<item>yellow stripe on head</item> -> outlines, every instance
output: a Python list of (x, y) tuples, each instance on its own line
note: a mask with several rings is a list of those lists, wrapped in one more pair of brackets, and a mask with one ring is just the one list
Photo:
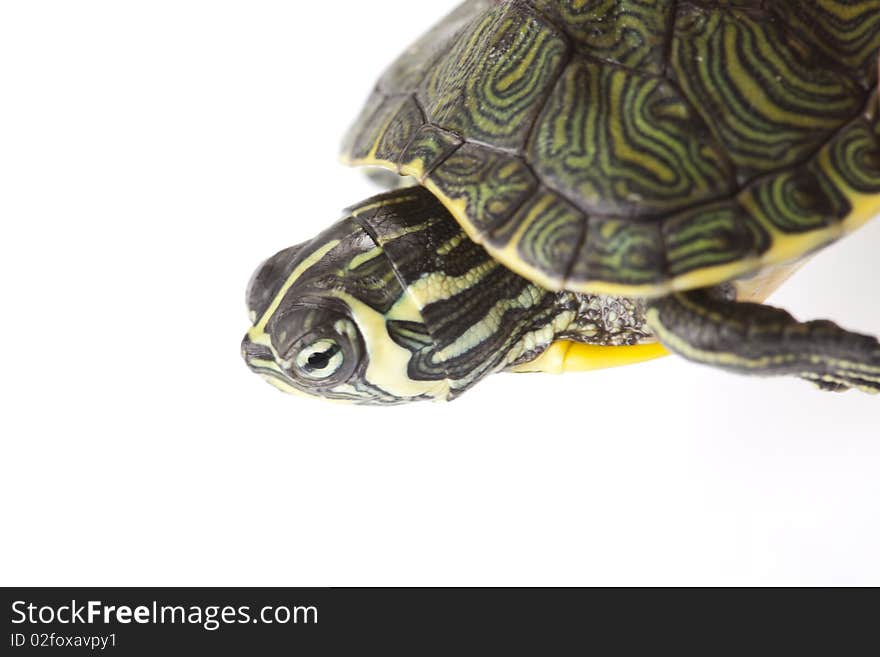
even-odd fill
[(337, 238), (321, 246), (299, 264), (289, 276), (269, 306), (255, 326), (248, 331), (248, 336), (253, 343), (271, 347), (271, 339), (265, 332), (266, 326), (279, 307), (287, 293), (300, 277), (333, 249), (341, 243)]

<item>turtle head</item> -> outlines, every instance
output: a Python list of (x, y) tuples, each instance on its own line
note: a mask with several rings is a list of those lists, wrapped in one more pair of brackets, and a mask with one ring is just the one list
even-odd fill
[(445, 397), (449, 388), (442, 376), (419, 381), (409, 377), (408, 365), (412, 355), (399, 336), (403, 329), (429, 340), (422, 316), (400, 282), (387, 255), (356, 216), (349, 216), (307, 243), (285, 249), (265, 261), (253, 275), (245, 295), (252, 324), (242, 343), (242, 354), (249, 367), (273, 385), (286, 392), (365, 404), (399, 403), (416, 399)]
[(283, 250), (263, 263), (254, 275), (246, 293), (252, 325), (242, 344), (242, 353), (250, 368), (284, 391), (364, 404), (387, 404), (426, 399), (445, 400), (456, 397), (484, 377), (537, 354), (554, 335), (548, 328), (558, 313), (557, 295), (539, 288), (499, 265), (484, 249), (467, 238), (443, 205), (423, 188), (415, 187), (380, 195), (348, 210), (348, 216), (309, 242)]

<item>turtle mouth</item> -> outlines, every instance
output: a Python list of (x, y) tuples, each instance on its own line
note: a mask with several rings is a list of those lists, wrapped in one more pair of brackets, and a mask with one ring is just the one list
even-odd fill
[(278, 364), (272, 351), (269, 347), (253, 342), (247, 334), (241, 342), (241, 353), (244, 360), (249, 369), (270, 384), (286, 393), (298, 394), (308, 396), (302, 391), (293, 386), (289, 378)]
[(241, 346), (241, 354), (246, 363), (253, 369), (255, 361), (274, 361), (274, 357), (270, 349), (266, 346), (254, 343), (247, 334), (242, 341)]
[(249, 369), (271, 383), (274, 382), (288, 383), (287, 378), (278, 366), (272, 351), (268, 346), (258, 344), (252, 341), (249, 335), (246, 334), (241, 344), (241, 355)]

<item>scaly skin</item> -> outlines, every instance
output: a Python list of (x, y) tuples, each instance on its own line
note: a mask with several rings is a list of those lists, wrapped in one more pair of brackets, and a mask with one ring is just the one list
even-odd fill
[(847, 331), (830, 321), (799, 322), (784, 310), (765, 305), (737, 302), (719, 289), (674, 294), (652, 301), (648, 311), (648, 322), (666, 347), (690, 360), (739, 373), (766, 376), (799, 376), (815, 383), (825, 390), (838, 391), (854, 388), (873, 394), (880, 393), (880, 343), (876, 338)]

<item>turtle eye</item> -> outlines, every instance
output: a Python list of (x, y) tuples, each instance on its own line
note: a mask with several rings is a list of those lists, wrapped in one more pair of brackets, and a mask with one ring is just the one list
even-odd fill
[(298, 306), (270, 321), (269, 328), (272, 332), (272, 344), (276, 352), (279, 364), (284, 368), (288, 376), (309, 388), (327, 388), (345, 383), (354, 376), (363, 363), (364, 346), (359, 331), (351, 319), (334, 308), (314, 306)]
[(296, 368), (306, 377), (313, 379), (325, 379), (336, 373), (344, 363), (344, 355), (342, 349), (336, 341), (331, 339), (321, 339), (300, 350), (295, 359)]

